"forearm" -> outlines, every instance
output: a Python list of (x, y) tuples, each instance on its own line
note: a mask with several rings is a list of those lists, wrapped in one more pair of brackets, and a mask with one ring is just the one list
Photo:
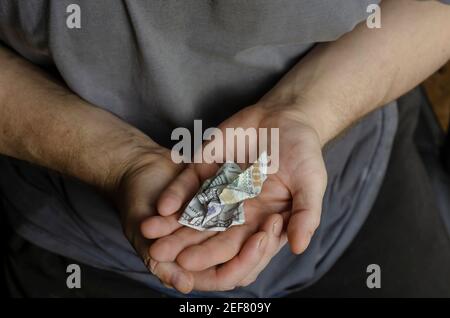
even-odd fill
[(264, 97), (262, 101), (297, 105), (300, 112), (312, 121), (317, 129), (322, 143), (326, 143), (355, 121), (371, 111), (397, 98), (421, 82), (434, 72), (450, 58), (450, 7), (433, 1), (385, 0), (382, 4), (382, 29), (368, 29), (364, 21), (351, 32), (334, 42), (319, 45), (314, 49), (292, 70), (280, 82), (275, 88)]
[(115, 182), (123, 165), (132, 157), (143, 151), (149, 151), (154, 147), (157, 152), (158, 146), (142, 133), (110, 113), (88, 103), (69, 91), (65, 86), (50, 77), (45, 73), (0, 45), (0, 153), (53, 169), (80, 179), (95, 186), (107, 188)]

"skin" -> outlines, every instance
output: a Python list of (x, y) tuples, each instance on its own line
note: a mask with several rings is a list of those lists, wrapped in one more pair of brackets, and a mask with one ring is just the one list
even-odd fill
[(276, 127), (280, 129), (280, 171), (268, 179), (260, 196), (246, 203), (247, 224), (222, 233), (202, 233), (179, 227), (175, 219), (181, 205), (194, 194), (203, 179), (215, 173), (216, 165), (194, 165), (186, 167), (174, 164), (170, 159), (169, 150), (158, 145), (147, 136), (110, 113), (84, 101), (66, 87), (6, 48), (0, 48), (0, 153), (37, 164), (77, 178), (96, 187), (114, 201), (121, 213), (125, 234), (150, 270), (166, 284), (182, 292), (197, 290), (227, 290), (252, 283), (287, 240), (295, 254), (304, 251), (320, 221), (322, 199), (326, 184), (326, 173), (321, 152), (323, 146), (366, 114), (404, 94), (443, 65), (450, 58), (450, 8), (432, 1), (385, 0), (382, 4), (382, 29), (368, 29), (364, 23), (334, 42), (319, 44), (288, 73), (261, 101), (242, 110), (225, 121), (220, 127)]
[[(280, 170), (277, 174), (270, 176), (259, 198), (245, 203), (246, 215), (251, 216), (246, 225), (257, 228), (270, 213), (280, 213), (267, 208), (266, 195), (271, 202), (291, 200), (292, 208), (287, 218), (285, 216), (286, 232), (292, 252), (298, 254), (304, 251), (320, 221), (322, 199), (326, 184), (326, 173), (321, 152), (321, 148), (363, 116), (400, 96), (418, 84), (446, 62), (450, 56), (450, 8), (434, 2), (382, 1), (382, 29), (368, 29), (364, 23), (335, 42), (319, 45), (298, 64), (258, 103), (241, 111), (225, 121), (220, 127), (278, 127), (280, 131)], [(172, 231), (174, 227), (165, 232), (156, 219), (150, 219), (143, 223), (159, 231), (155, 233), (147, 233), (145, 225), (142, 232), (150, 238), (152, 234), (167, 235), (171, 230), (173, 234), (158, 240), (150, 249), (151, 256), (156, 260), (174, 260), (184, 268), (194, 271), (218, 265), (231, 258), (240, 249), (226, 250), (218, 258), (211, 252), (221, 248), (224, 242), (244, 242), (242, 238), (251, 234), (239, 228), (212, 236), (185, 229)], [(192, 195), (191, 185), (198, 187), (200, 181), (218, 169), (205, 164), (190, 165), (163, 193), (158, 203), (159, 213), (164, 216), (177, 212)], [(259, 266), (249, 274), (250, 279), (239, 282), (235, 286), (250, 284), (265, 266)], [(267, 264), (274, 255), (266, 254), (260, 264)], [(177, 235), (177, 240), (172, 239), (173, 235)], [(191, 241), (193, 234), (197, 239)]]

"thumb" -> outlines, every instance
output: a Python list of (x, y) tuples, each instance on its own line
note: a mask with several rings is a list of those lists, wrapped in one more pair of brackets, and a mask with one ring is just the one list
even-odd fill
[(316, 161), (316, 168), (311, 170), (307, 175), (303, 174), (296, 178), (291, 190), (293, 199), (292, 206), (292, 214), (289, 220), (287, 229), (288, 239), (293, 253), (298, 254), (303, 253), (308, 246), (314, 233), (320, 224), (323, 197), (326, 189), (327, 179), (327, 172), (321, 155), (319, 161)]
[(203, 164), (191, 164), (178, 175), (161, 194), (157, 203), (157, 209), (159, 214), (163, 216), (167, 216), (175, 213), (179, 211), (187, 201), (191, 199), (199, 189), (201, 184), (208, 178), (212, 176), (218, 169), (218, 165), (202, 163)]

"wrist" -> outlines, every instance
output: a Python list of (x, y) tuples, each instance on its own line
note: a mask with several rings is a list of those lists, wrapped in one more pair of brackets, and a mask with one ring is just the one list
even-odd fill
[[(113, 137), (105, 137), (103, 144), (96, 152), (97, 158), (96, 162), (91, 166), (94, 170), (98, 168), (99, 174), (91, 183), (102, 191), (108, 194), (113, 194), (120, 188), (123, 178), (144, 166), (165, 158), (169, 155), (169, 151), (155, 143), (148, 137), (133, 127), (130, 128)], [(91, 154), (87, 154), (86, 159), (93, 156)]]
[[(73, 112), (66, 111), (68, 125), (54, 125), (60, 127), (54, 129), (52, 136), (60, 136), (59, 131), (69, 129), (68, 138), (60, 144), (59, 151), (47, 151), (52, 156), (44, 162), (50, 167), (77, 178), (95, 187), (105, 193), (112, 193), (119, 184), (123, 174), (134, 164), (145, 157), (147, 161), (166, 150), (157, 144), (150, 138), (140, 131), (109, 112), (83, 102), (74, 101), (68, 103), (73, 106)], [(60, 138), (50, 137), (54, 140), (60, 140)]]
[(274, 96), (271, 96), (267, 99), (265, 98), (259, 102), (263, 108), (282, 113), (284, 118), (297, 121), (303, 125), (307, 126), (314, 130), (318, 137), (322, 147), (338, 135), (341, 131), (345, 129), (346, 121), (340, 117), (343, 114), (333, 114), (334, 105), (325, 99), (312, 97), (304, 95), (301, 95), (278, 98)]
[(338, 107), (330, 101), (329, 101), (324, 98), (310, 99), (304, 98), (303, 102), (292, 106), (293, 110), (292, 111), (298, 112), (299, 116), (311, 126), (318, 134), (322, 147), (339, 135), (350, 124), (344, 114), (344, 113), (337, 111)]
[(0, 126), (2, 131), (0, 135), (0, 153), (39, 165), (79, 179), (104, 191), (109, 191), (117, 183), (127, 166), (141, 156), (151, 157), (151, 154), (160, 153), (162, 148), (141, 132), (111, 113), (93, 105), (72, 93), (63, 85), (38, 68), (0, 47), (0, 64), (5, 65), (5, 69), (0, 75)]

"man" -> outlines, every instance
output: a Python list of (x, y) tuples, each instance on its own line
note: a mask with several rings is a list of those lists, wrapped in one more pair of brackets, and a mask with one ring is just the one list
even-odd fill
[[(382, 1), (382, 28), (367, 28), (367, 7), (375, 1), (227, 1), (77, 1), (81, 16), (80, 28), (68, 28), (66, 11), (71, 1), (3, 1), (0, 6), (0, 38), (11, 49), (1, 48), (0, 95), (0, 152), (8, 157), (2, 158), (0, 187), (8, 219), (18, 236), (46, 250), (98, 269), (119, 274), (165, 294), (180, 295), (173, 288), (182, 293), (223, 296), (268, 296), (283, 295), (312, 284), (329, 270), (353, 240), (369, 214), (382, 182), (391, 151), (397, 125), (397, 110), (394, 100), (418, 84), (450, 58), (450, 7), (434, 1)], [(171, 131), (178, 126), (189, 126), (200, 117), (204, 126), (280, 128), (280, 171), (269, 177), (260, 196), (246, 205), (246, 224), (221, 233), (200, 232), (178, 225), (177, 214), (197, 190), (202, 181), (217, 170), (217, 165), (198, 164), (187, 167), (173, 163), (170, 156)], [(119, 220), (137, 255), (121, 233)], [(145, 271), (144, 262), (153, 275)]]

